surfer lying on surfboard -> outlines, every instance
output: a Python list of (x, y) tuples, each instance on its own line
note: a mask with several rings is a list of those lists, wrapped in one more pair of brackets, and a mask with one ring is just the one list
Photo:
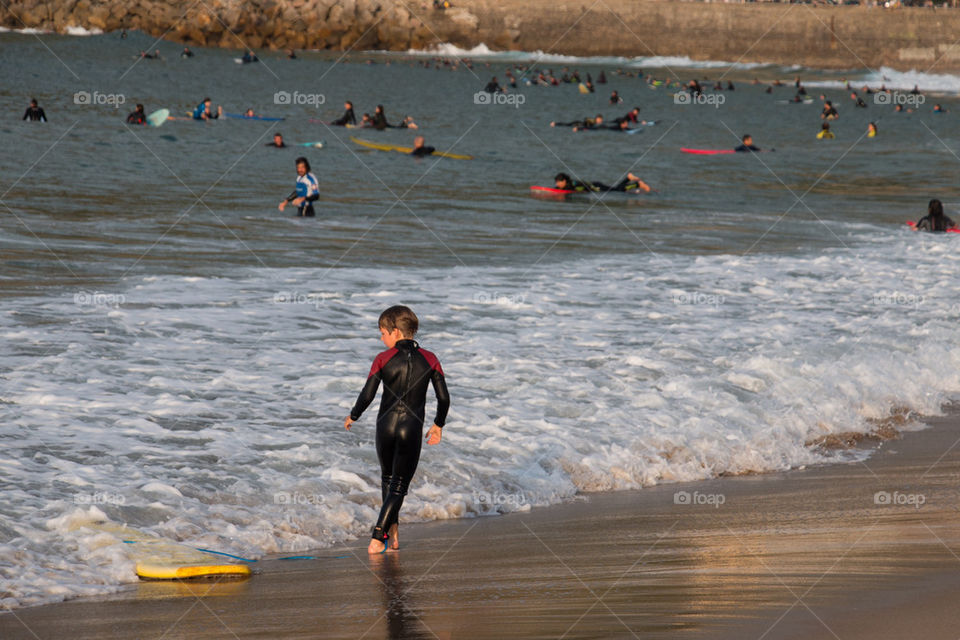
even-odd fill
[(581, 182), (574, 180), (568, 175), (564, 173), (558, 173), (555, 177), (556, 190), (567, 190), (577, 192), (584, 192), (588, 191), (597, 192), (607, 192), (616, 191), (621, 192), (636, 191), (646, 193), (650, 193), (651, 187), (645, 183), (636, 175), (628, 172), (626, 176), (615, 185), (610, 186), (600, 182)]
[(427, 434), (427, 445), (440, 444), (450, 401), (442, 368), (435, 354), (421, 348), (414, 338), (420, 321), (409, 307), (398, 305), (386, 309), (379, 317), (378, 324), (382, 341), (387, 349), (375, 357), (364, 386), (343, 426), (349, 430), (375, 398), (381, 381), (384, 385), (376, 426), (376, 449), (381, 469), (382, 506), (367, 551), (372, 554), (384, 553), (388, 546), (394, 550), (399, 549), (398, 532), (399, 513), (418, 464), (423, 436), (427, 388), (432, 384), (437, 400), (435, 419)]

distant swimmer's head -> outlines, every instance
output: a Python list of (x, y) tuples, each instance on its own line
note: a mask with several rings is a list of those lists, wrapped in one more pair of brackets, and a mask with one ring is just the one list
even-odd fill
[(603, 118), (602, 114), (597, 114), (595, 118), (595, 122), (598, 124), (602, 123), (603, 122)]
[(383, 106), (378, 104), (375, 109), (375, 113), (383, 113)]
[(875, 135), (878, 131), (876, 124), (874, 122), (870, 122), (868, 125), (868, 133), (871, 133)]
[(137, 103), (135, 108), (136, 112), (143, 112), (144, 110), (144, 105), (139, 103)]
[(311, 170), (309, 162), (306, 157), (298, 157), (295, 162), (298, 175), (303, 176), (307, 174)]
[(425, 142), (424, 136), (416, 136), (414, 139), (414, 147), (416, 148), (420, 148), (424, 146), (424, 142)]
[(742, 143), (745, 145), (749, 146), (753, 144), (753, 140), (751, 135), (749, 134), (744, 134), (742, 137)]
[(413, 339), (419, 329), (419, 321), (416, 315), (409, 307), (402, 305), (396, 305), (390, 307), (381, 313), (378, 323), (381, 335), (381, 339), (388, 348), (392, 348), (399, 339)]
[(203, 104), (209, 106), (213, 103), (212, 102), (211, 98), (207, 97), (206, 96), (203, 100)]
[(281, 133), (278, 132), (274, 134), (273, 139), (274, 143), (279, 146), (283, 144), (283, 138)]
[(344, 108), (347, 110), (352, 110), (353, 108), (353, 103), (350, 101), (346, 101), (344, 104)]
[(928, 204), (928, 215), (935, 217), (939, 217), (944, 215), (943, 206), (941, 201), (937, 199), (931, 199)]
[(628, 129), (629, 121), (625, 119), (619, 122), (619, 128), (623, 130)]
[(30, 106), (32, 107), (36, 107), (38, 106), (38, 102), (36, 98), (31, 98), (30, 102)]
[(572, 185), (572, 180), (568, 174), (560, 172), (555, 177), (555, 184), (557, 189), (570, 189)]
[(244, 116), (248, 117), (252, 117), (256, 114), (252, 108), (248, 108), (245, 112)]
[(822, 130), (827, 131), (831, 130), (830, 129), (830, 127), (829, 123), (825, 122), (822, 125)]

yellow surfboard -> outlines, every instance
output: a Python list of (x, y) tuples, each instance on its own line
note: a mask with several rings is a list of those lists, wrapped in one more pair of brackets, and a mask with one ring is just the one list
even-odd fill
[[(406, 154), (410, 154), (414, 148), (387, 144), (381, 144), (359, 139), (351, 136), (350, 140), (361, 146), (372, 149), (384, 151), (393, 151)], [(474, 156), (455, 154), (435, 150), (431, 155), (454, 159), (467, 160), (472, 160)]]
[(226, 561), (228, 556), (199, 550), (180, 543), (135, 529), (126, 525), (103, 521), (83, 523), (75, 526), (109, 534), (124, 544), (124, 549), (129, 557), (135, 562), (137, 575), (142, 579), (167, 580), (198, 578), (217, 576), (232, 577), (246, 577), (251, 575), (251, 568), (246, 564)]

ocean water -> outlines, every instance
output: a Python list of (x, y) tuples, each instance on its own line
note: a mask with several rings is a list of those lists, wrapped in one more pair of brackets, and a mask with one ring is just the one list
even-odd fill
[[(380, 505), (372, 410), (348, 433), (341, 427), (380, 345), (375, 319), (386, 305), (409, 303), (421, 316), (421, 344), (440, 355), (453, 403), (442, 445), (426, 448), (404, 512), (405, 521), (481, 516), (548, 505), (588, 492), (867, 459), (868, 451), (825, 451), (813, 443), (830, 434), (868, 433), (893, 413), (935, 414), (960, 391), (960, 313), (956, 281), (960, 237), (912, 234), (903, 222), (922, 216), (929, 198), (938, 197), (957, 216), (955, 78), (902, 74), (897, 85), (933, 91), (916, 113), (895, 115), (888, 104), (853, 110), (839, 82), (875, 82), (875, 75), (772, 67), (729, 68), (677, 60), (647, 66), (653, 76), (732, 80), (738, 87), (698, 105), (676, 103), (671, 92), (615, 73), (616, 61), (564, 59), (541, 65), (607, 72), (609, 83), (586, 97), (573, 86), (521, 88), (507, 104), (477, 104), (475, 93), (513, 61), (532, 62), (538, 56), (472, 53), (474, 69), (423, 68), (430, 56), (360, 53), (343, 58), (309, 51), (293, 61), (266, 53), (260, 65), (234, 65), (238, 51), (200, 50), (190, 61), (177, 58), (179, 47), (137, 34), (80, 37), (0, 33), (1, 144), (0, 316), (3, 423), (0, 427), (0, 603), (11, 608), (118, 589), (137, 579), (121, 545), (75, 527), (104, 517), (194, 545), (251, 557), (319, 548), (365, 536)], [(413, 114), (430, 145), (476, 156), (470, 162), (366, 151), (348, 137), (409, 145), (413, 132), (332, 129), (317, 121), (337, 116), (346, 98), (362, 113), (382, 102), (391, 120)], [(530, 197), (529, 185), (550, 185), (558, 170), (612, 184), (629, 169), (641, 175), (657, 193), (553, 200)], [(162, 128), (127, 128), (122, 121), (135, 102), (183, 115), (208, 94), (230, 113), (252, 108), (285, 121), (167, 122)], [(817, 142), (818, 106), (776, 103), (793, 95), (787, 86), (770, 96), (749, 81), (797, 76), (821, 85), (841, 110), (834, 141)], [(297, 220), (275, 208), (292, 187), (294, 157), (308, 156), (322, 191), (316, 220)], [(634, 136), (550, 128), (549, 121), (623, 112), (635, 104), (658, 124)], [(679, 147), (731, 148), (745, 131), (772, 154), (705, 157), (682, 154)], [(51, 118), (45, 125), (18, 120), (33, 95)], [(278, 129), (289, 142), (325, 142), (323, 148), (265, 149)], [(136, 61), (136, 51), (160, 47), (165, 59)], [(862, 137), (871, 119), (880, 127), (877, 139)], [(606, 104), (614, 88), (627, 104)], [(931, 114), (934, 99), (950, 111)]]

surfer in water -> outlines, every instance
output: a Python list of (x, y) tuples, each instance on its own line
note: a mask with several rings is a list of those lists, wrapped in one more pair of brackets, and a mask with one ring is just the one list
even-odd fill
[(288, 146), (285, 144), (281, 133), (278, 132), (274, 134), (272, 142), (266, 144), (264, 145), (268, 147), (279, 148), (284, 148)]
[(384, 109), (382, 105), (377, 105), (371, 120), (373, 128), (380, 130), (393, 127), (388, 122), (385, 115)]
[(47, 122), (47, 119), (44, 110), (38, 106), (38, 102), (35, 97), (30, 100), (29, 106), (26, 110), (22, 119), (25, 120)]
[(568, 190), (580, 192), (609, 192), (614, 191), (623, 192), (634, 191), (648, 193), (652, 191), (651, 187), (645, 183), (636, 175), (628, 172), (626, 176), (622, 179), (615, 186), (610, 186), (600, 182), (591, 181), (589, 182), (582, 182), (574, 180), (566, 173), (558, 173), (555, 177), (555, 188), (561, 190)]
[(821, 119), (828, 120), (833, 120), (838, 118), (839, 114), (835, 107), (832, 104), (831, 100), (826, 100), (821, 114)]
[(333, 126), (338, 126), (357, 125), (357, 120), (354, 111), (352, 102), (347, 100), (344, 104), (345, 113), (341, 117), (329, 123)]
[(762, 150), (753, 144), (753, 140), (751, 134), (745, 134), (742, 138), (742, 144), (734, 149), (735, 152), (757, 152)]
[(380, 316), (378, 322), (381, 340), (387, 349), (375, 357), (364, 387), (343, 426), (348, 430), (374, 400), (381, 381), (384, 385), (376, 426), (376, 448), (381, 470), (382, 505), (367, 551), (372, 554), (384, 553), (388, 548), (399, 549), (398, 528), (399, 513), (418, 464), (422, 445), (427, 389), (432, 384), (437, 400), (436, 413), (426, 439), (429, 445), (440, 444), (450, 401), (441, 364), (434, 354), (421, 348), (414, 338), (419, 326), (418, 318), (409, 307), (398, 305), (386, 309)]
[(835, 134), (830, 130), (830, 126), (828, 122), (823, 122), (821, 130), (817, 135), (817, 139), (835, 139)]
[(411, 156), (418, 157), (429, 156), (435, 151), (434, 147), (425, 145), (425, 140), (423, 136), (416, 136), (414, 140), (414, 146), (410, 154)]
[(212, 101), (208, 96), (193, 110), (193, 119), (198, 120), (209, 120), (219, 118), (222, 114), (222, 106), (218, 105), (217, 110), (213, 112)]
[(126, 123), (131, 124), (143, 125), (147, 124), (146, 116), (144, 110), (144, 106), (141, 104), (137, 104), (134, 111), (127, 116)]
[(284, 211), (287, 204), (291, 202), (298, 207), (298, 217), (314, 217), (315, 213), (312, 203), (319, 199), (318, 181), (311, 172), (308, 160), (304, 157), (297, 157), (296, 162), (297, 177), (294, 191), (285, 199), (278, 204), (279, 211)]
[(944, 232), (949, 229), (953, 229), (957, 226), (955, 222), (944, 214), (943, 206), (941, 201), (937, 199), (931, 199), (928, 204), (928, 215), (918, 221), (914, 228), (919, 231), (940, 232)]

